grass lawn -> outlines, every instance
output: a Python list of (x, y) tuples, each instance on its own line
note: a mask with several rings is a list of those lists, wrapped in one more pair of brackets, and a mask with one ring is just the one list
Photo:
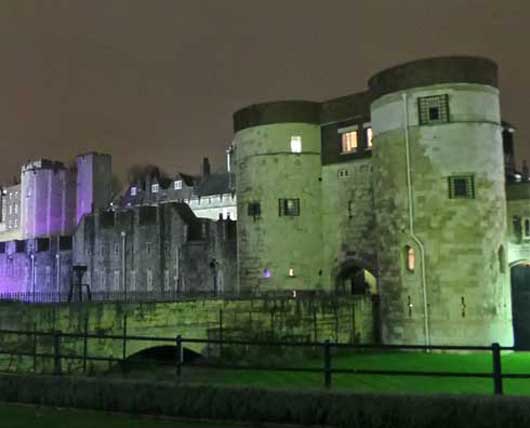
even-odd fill
[(14, 404), (0, 403), (0, 426), (4, 428), (92, 428), (96, 427), (107, 428), (196, 428), (233, 427), (233, 424), (196, 422), (186, 422), (162, 419), (136, 417), (125, 415), (85, 410), (67, 409), (61, 409)]
[[(332, 368), (434, 371), (475, 372), (492, 373), (492, 359), (490, 353), (450, 354), (444, 353), (397, 352), (387, 353), (351, 353), (334, 356), (332, 360)], [(333, 374), (332, 381), (333, 389), (359, 392), (418, 393), (448, 393), (493, 394), (493, 380), (485, 378), (430, 377), (367, 375)], [(220, 370), (211, 368), (183, 366), (182, 381), (197, 383), (209, 383), (278, 388), (323, 388), (323, 374), (292, 372), (280, 372), (256, 370)], [(530, 353), (502, 353), (502, 369), (504, 373), (530, 373)], [(133, 377), (161, 379), (167, 380), (175, 377), (175, 368), (151, 366), (143, 369), (132, 369), (128, 376)], [(518, 380), (504, 379), (504, 394), (530, 395), (530, 379)], [(322, 367), (322, 361), (318, 359), (310, 359), (295, 362), (292, 366), (317, 368)]]

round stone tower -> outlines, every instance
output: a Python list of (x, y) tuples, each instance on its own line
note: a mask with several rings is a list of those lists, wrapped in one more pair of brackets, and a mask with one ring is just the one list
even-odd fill
[(451, 344), (488, 345), (495, 341), (510, 346), (513, 340), (511, 320), (510, 291), (505, 256), (506, 212), (504, 171), (496, 64), (487, 59), (468, 57), (443, 57), (416, 61), (382, 71), (371, 78), (369, 84), (373, 99), (371, 106), (371, 120), (374, 132), (374, 181), (381, 306), (382, 336), (384, 343)]
[(242, 292), (249, 291), (299, 290), (319, 288), (321, 275), (321, 221), (320, 202), (321, 182), (319, 104), (305, 101), (287, 101), (253, 105), (234, 113), (236, 187), (238, 215), (238, 252), (239, 288)]

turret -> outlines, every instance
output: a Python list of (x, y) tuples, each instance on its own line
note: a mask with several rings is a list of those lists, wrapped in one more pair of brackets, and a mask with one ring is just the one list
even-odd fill
[(320, 146), (319, 104), (305, 101), (286, 101), (249, 106), (235, 113), (234, 118), (235, 171), (237, 178), (236, 188), (238, 211), (238, 253), (239, 285), (242, 291), (256, 290), (263, 292), (281, 289), (288, 290), (316, 289), (320, 287), (321, 251), (320, 170)]
[(416, 61), (382, 71), (370, 79), (369, 86), (374, 100), (371, 105), (371, 121), (374, 132), (374, 188), (377, 229), (377, 242), (383, 342), (390, 343), (447, 344), (488, 345), (495, 342), (511, 346), (513, 339), (511, 321), (510, 292), (505, 254), (506, 216), (505, 180), (496, 64), (487, 59), (467, 57), (446, 57)]

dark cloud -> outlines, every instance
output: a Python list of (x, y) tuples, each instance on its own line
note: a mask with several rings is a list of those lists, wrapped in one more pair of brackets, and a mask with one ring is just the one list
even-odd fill
[(324, 99), (364, 89), (368, 76), (382, 68), (421, 57), (449, 54), (487, 55), (500, 64), (503, 116), (517, 126), (520, 158), (530, 158), (530, 128), (526, 122), (526, 102), (530, 97), (530, 60), (526, 54), (530, 16), (530, 3), (513, 0), (449, 0), (442, 2), (419, 0), (316, 1), (182, 0), (141, 0), (42, 1), (6, 0), (0, 4), (0, 149), (0, 181), (8, 180), (25, 160), (42, 156), (67, 161), (77, 153), (92, 150), (112, 153), (115, 167), (122, 177), (128, 166), (152, 162), (171, 172), (178, 168), (192, 172), (197, 171), (202, 155), (210, 156), (218, 166), (223, 161), (224, 149), (231, 141), (231, 113), (240, 107), (259, 101), (290, 98)]

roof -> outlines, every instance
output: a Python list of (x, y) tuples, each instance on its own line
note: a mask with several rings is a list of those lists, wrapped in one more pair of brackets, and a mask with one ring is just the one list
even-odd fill
[(196, 187), (195, 193), (199, 196), (206, 196), (210, 195), (231, 193), (232, 191), (230, 179), (230, 173), (213, 173), (206, 178), (203, 182), (199, 183)]

